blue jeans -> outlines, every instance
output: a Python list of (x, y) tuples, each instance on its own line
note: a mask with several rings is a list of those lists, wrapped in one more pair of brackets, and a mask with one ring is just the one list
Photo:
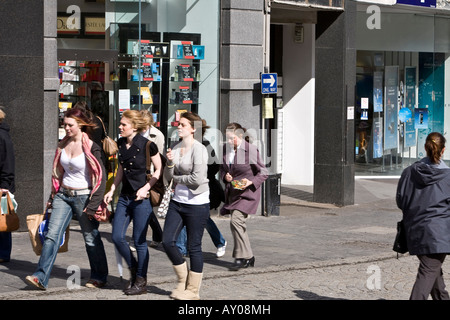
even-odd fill
[(10, 258), (12, 247), (12, 239), (11, 232), (0, 232), (0, 259), (5, 261), (5, 262), (10, 260)]
[[(148, 266), (149, 262), (149, 254), (146, 237), (149, 223), (149, 219), (152, 209), (149, 199), (135, 201), (135, 197), (131, 197), (120, 195), (112, 223), (112, 239), (117, 249), (128, 265), (128, 267), (136, 269), (136, 275), (145, 278), (147, 277)], [(133, 256), (126, 238), (126, 231), (132, 219), (133, 221), (133, 237), (137, 255), (137, 261)]]
[[(211, 218), (212, 217), (209, 217), (206, 224), (206, 229), (208, 232), (216, 248), (219, 248), (225, 246), (225, 240), (217, 226)], [(184, 227), (181, 232), (177, 240), (176, 244), (180, 251), (183, 255), (187, 255), (187, 239), (186, 228)]]
[(71, 197), (67, 196), (62, 193), (57, 193), (53, 199), (52, 208), (52, 212), (50, 216), (48, 231), (43, 246), (42, 252), (38, 264), (37, 269), (34, 274), (42, 285), (47, 288), (50, 274), (54, 264), (64, 232), (68, 226), (74, 214), (78, 219), (84, 239), (86, 250), (90, 264), (91, 270), (91, 279), (106, 282), (108, 273), (108, 267), (106, 255), (100, 233), (98, 230), (99, 222), (95, 220), (90, 220), (87, 214), (83, 212), (89, 200), (89, 195), (82, 195)]
[(186, 226), (187, 238), (191, 264), (190, 269), (195, 272), (202, 273), (203, 269), (202, 240), (204, 230), (209, 214), (209, 203), (200, 205), (192, 205), (180, 203), (173, 200), (170, 203), (165, 220), (163, 236), (163, 240), (162, 242), (167, 255), (171, 261), (173, 265), (179, 265), (184, 263), (184, 259), (176, 244), (178, 238), (184, 226)]

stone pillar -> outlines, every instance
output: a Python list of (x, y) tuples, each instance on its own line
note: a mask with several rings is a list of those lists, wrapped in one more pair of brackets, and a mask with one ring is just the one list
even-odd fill
[(238, 122), (248, 129), (260, 130), (261, 124), (261, 103), (260, 74), (263, 70), (264, 18), (264, 0), (222, 0), (221, 5), (222, 20), (221, 25), (222, 38), (221, 51), (221, 100), (220, 125), (222, 131), (228, 122)]
[[(237, 122), (247, 129), (256, 142), (260, 142), (265, 138), (261, 136), (262, 116), (261, 112), (262, 98), (260, 80), (261, 74), (264, 70), (264, 45), (265, 37), (264, 0), (221, 0), (221, 30), (222, 34), (220, 70), (220, 100), (219, 129), (224, 133), (225, 126), (231, 122)], [(263, 197), (258, 209), (263, 215), (264, 191), (264, 185), (261, 189)]]
[(51, 184), (51, 165), (54, 152), (57, 143), (58, 119), (57, 99), (58, 87), (58, 75), (56, 41), (56, 0), (3, 0), (0, 7), (0, 105), (5, 105), (7, 117), (6, 122), (11, 126), (11, 134), (15, 149), (16, 169), (16, 198), (19, 205), (18, 212), (21, 222), (21, 230), (26, 230), (26, 215), (43, 212), (43, 206), (49, 196)]
[(347, 108), (354, 106), (355, 99), (356, 58), (355, 37), (356, 15), (356, 1), (345, 1), (345, 11), (341, 13), (329, 11), (318, 12), (318, 22), (316, 28), (316, 53), (315, 124), (314, 202), (330, 203), (343, 206), (354, 204), (354, 120), (347, 119)]

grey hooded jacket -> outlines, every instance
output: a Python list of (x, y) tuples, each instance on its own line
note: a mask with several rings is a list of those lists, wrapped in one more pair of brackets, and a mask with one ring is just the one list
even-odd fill
[(403, 220), (406, 232), (408, 249), (411, 255), (417, 255), (441, 253), (450, 253), (450, 169), (442, 160), (440, 164), (432, 164), (428, 157), (416, 162), (404, 170), (398, 183), (396, 198), (397, 206), (403, 211)]

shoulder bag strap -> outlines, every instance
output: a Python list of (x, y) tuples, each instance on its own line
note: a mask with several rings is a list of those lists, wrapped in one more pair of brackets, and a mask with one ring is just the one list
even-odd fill
[(107, 136), (107, 134), (105, 126), (102, 120), (99, 116), (96, 116), (100, 121), (102, 124), (102, 125), (104, 132), (105, 136)]
[(151, 177), (151, 162), (150, 151), (150, 147), (151, 141), (148, 141), (146, 144), (146, 170), (147, 182), (150, 181)]

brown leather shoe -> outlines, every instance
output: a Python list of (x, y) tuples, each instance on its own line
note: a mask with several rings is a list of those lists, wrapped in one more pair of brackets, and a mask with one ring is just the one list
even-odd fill
[(134, 284), (129, 290), (125, 290), (124, 293), (127, 295), (138, 295), (147, 293), (147, 279), (139, 276), (137, 276)]

